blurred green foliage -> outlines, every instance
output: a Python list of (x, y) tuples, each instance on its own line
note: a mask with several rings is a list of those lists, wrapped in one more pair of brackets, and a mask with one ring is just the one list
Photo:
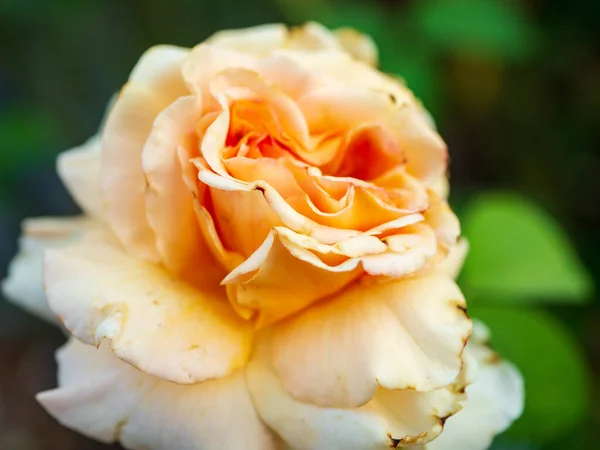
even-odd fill
[[(155, 0), (114, 1), (110, 0), (5, 0), (0, 2), (0, 227), (0, 258), (4, 267), (14, 250), (16, 239), (19, 219), (29, 215), (67, 213), (74, 211), (55, 177), (51, 163), (59, 150), (80, 143), (95, 132), (107, 101), (123, 82), (136, 59), (147, 47), (159, 43), (192, 46), (216, 30), (282, 21), (295, 25), (313, 19), (333, 28), (351, 25), (371, 35), (379, 46), (381, 69), (402, 77), (432, 113), (451, 151), (452, 199), (472, 248), (459, 282), (467, 296), (472, 316), (483, 320), (492, 330), (492, 344), (524, 373), (527, 394), (525, 414), (510, 431), (496, 441), (493, 450), (592, 449), (600, 439), (600, 311), (595, 292), (600, 281), (600, 156), (598, 151), (600, 106), (600, 2), (548, 0)], [(73, 441), (58, 447), (68, 449), (93, 448)]]
[(578, 302), (589, 299), (592, 287), (590, 277), (576, 255), (567, 235), (548, 213), (524, 198), (511, 194), (493, 192), (477, 195), (469, 204), (462, 216), (463, 234), (467, 237), (471, 247), (468, 258), (462, 273), (461, 284), (471, 302), (483, 301), (498, 303), (504, 302), (523, 305), (532, 302)]

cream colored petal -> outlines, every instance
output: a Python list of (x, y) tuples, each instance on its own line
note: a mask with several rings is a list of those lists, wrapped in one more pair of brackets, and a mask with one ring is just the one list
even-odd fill
[(309, 92), (297, 102), (304, 115), (312, 133), (318, 134), (325, 133), (345, 132), (366, 124), (378, 123), (387, 120), (395, 114), (395, 108), (385, 96), (378, 95), (370, 90), (362, 87), (346, 86), (341, 85), (333, 87), (325, 87)]
[(342, 51), (343, 49), (336, 38), (327, 28), (320, 24), (315, 22), (308, 22), (303, 25), (296, 27), (290, 29), (287, 40), (285, 43), (285, 48), (288, 48), (308, 51), (327, 50)]
[(503, 360), (483, 342), (476, 332), (466, 350), (474, 354), (479, 366), (478, 374), (474, 382), (466, 388), (467, 398), (463, 403), (463, 408), (459, 413), (449, 419), (441, 436), (425, 446), (426, 450), (483, 450), (488, 449), (496, 435), (506, 430), (522, 413), (524, 405), (524, 393), (523, 380), (517, 369), (511, 364)]
[(181, 93), (189, 93), (184, 87), (181, 72), (183, 63), (190, 53), (190, 48), (179, 47), (170, 45), (157, 45), (147, 50), (142, 56), (133, 69), (129, 77), (128, 82), (149, 88), (159, 88), (155, 95), (162, 96), (164, 103), (169, 103), (183, 94)]
[(62, 181), (81, 209), (87, 214), (102, 218), (102, 207), (99, 190), (100, 157), (101, 151), (101, 142), (99, 136), (94, 136), (81, 146), (71, 149), (60, 154), (57, 160), (57, 171)]
[(215, 46), (259, 57), (269, 55), (274, 49), (279, 48), (283, 45), (288, 32), (286, 26), (282, 24), (269, 24), (241, 29), (219, 31), (208, 38), (205, 42)]
[(446, 201), (433, 197), (430, 201), (430, 208), (424, 212), (425, 219), (435, 232), (437, 240), (441, 250), (445, 253), (449, 251), (456, 244), (460, 234), (460, 222)]
[(148, 221), (156, 236), (156, 246), (164, 264), (170, 271), (187, 279), (200, 282), (206, 272), (206, 265), (213, 263), (200, 231), (194, 211), (192, 195), (184, 183), (182, 163), (193, 167), (189, 161), (180, 161), (177, 149), (193, 130), (196, 123), (202, 116), (202, 109), (195, 96), (187, 96), (177, 100), (160, 114), (155, 121), (152, 130), (141, 155), (144, 173), (147, 182), (146, 195), (146, 207)]
[(249, 325), (237, 317), (227, 304), (223, 291), (202, 291), (174, 278), (158, 266), (136, 260), (123, 253), (116, 243), (104, 233), (98, 232), (89, 235), (78, 244), (65, 249), (46, 252), (44, 260), (44, 279), (50, 307), (62, 320), (67, 329), (76, 337), (86, 343), (99, 345), (104, 339), (110, 340), (110, 345), (116, 355), (141, 370), (168, 380), (185, 384), (226, 376), (245, 364), (251, 343)]
[(342, 28), (335, 31), (335, 36), (339, 44), (346, 51), (355, 58), (372, 66), (377, 66), (378, 62), (378, 52), (376, 44), (371, 37), (356, 30), (351, 28)]
[(387, 98), (397, 106), (407, 104), (414, 105), (416, 101), (411, 91), (404, 85), (393, 78), (376, 70), (370, 65), (343, 51), (336, 50), (306, 51), (290, 49), (282, 49), (274, 52), (274, 54), (288, 59), (315, 75), (327, 77), (330, 86), (343, 86), (357, 88), (366, 88)]
[(447, 176), (444, 174), (437, 179), (430, 182), (428, 187), (441, 199), (447, 200), (449, 195), (450, 189), (450, 184)]
[(426, 265), (437, 253), (436, 240), (433, 232), (426, 225), (418, 224), (405, 233), (400, 233), (386, 237), (384, 241), (389, 248), (385, 253), (372, 255), (367, 255), (362, 258), (362, 263), (365, 270), (368, 274), (375, 276), (384, 276), (388, 277), (399, 278), (416, 273)]
[(299, 402), (288, 395), (269, 363), (268, 334), (249, 364), (246, 373), (247, 384), (260, 417), (294, 449), (301, 450), (345, 450), (386, 449), (427, 442), (437, 436), (441, 431), (445, 420), (459, 409), (459, 401), (463, 396), (460, 392), (463, 384), (425, 393), (412, 390), (390, 390), (379, 388), (370, 402), (357, 408), (345, 409), (324, 408), (308, 403)]
[(257, 416), (245, 387), (243, 374), (237, 372), (227, 377), (190, 386), (177, 385), (138, 371), (114, 356), (107, 344), (102, 344), (99, 349), (84, 344), (72, 338), (57, 354), (59, 367), (58, 388), (38, 394), (37, 398), (47, 411), (64, 425), (97, 440), (108, 443), (120, 441), (124, 447), (132, 449), (163, 450), (167, 449), (194, 450), (239, 449), (241, 442), (244, 449), (276, 450), (275, 439)]
[(468, 241), (464, 237), (459, 239), (455, 245), (451, 248), (449, 253), (443, 261), (437, 265), (434, 270), (451, 278), (456, 279), (459, 274), (467, 255), (469, 247)]
[(15, 256), (8, 269), (8, 276), (2, 283), (2, 291), (6, 298), (14, 302), (28, 311), (40, 317), (53, 323), (60, 324), (55, 315), (49, 308), (44, 291), (42, 272), (42, 262), (44, 250), (55, 248), (61, 248), (76, 240), (84, 232), (93, 226), (91, 221), (80, 217), (71, 218), (50, 218), (28, 219), (23, 222), (19, 253)]
[(389, 389), (413, 389), (419, 391), (428, 391), (450, 384), (457, 376), (461, 367), (461, 354), (471, 330), (471, 322), (466, 315), (464, 298), (455, 283), (446, 277), (431, 276), (377, 284), (357, 284), (275, 326), (273, 338), (273, 366), (287, 392), (297, 400), (324, 406), (355, 407), (367, 403), (374, 395), (378, 387)]
[(407, 167), (409, 172), (424, 181), (426, 185), (438, 188), (438, 181), (445, 173), (447, 166), (447, 161), (448, 157), (446, 145), (439, 135), (430, 125), (425, 115), (420, 111), (418, 107), (409, 107), (407, 113), (404, 114), (398, 132), (399, 143), (400, 147), (404, 149), (408, 159), (408, 163)]
[(256, 71), (263, 77), (291, 98), (295, 100), (325, 82), (322, 78), (284, 55), (275, 53), (267, 58), (261, 60), (254, 66)]
[(156, 262), (160, 262), (160, 256), (156, 247), (156, 238), (147, 220), (145, 200), (146, 182), (142, 168), (142, 150), (158, 114), (179, 97), (189, 94), (181, 76), (181, 66), (189, 50), (175, 47), (161, 46), (150, 49), (144, 54), (132, 72), (128, 84), (124, 87), (108, 115), (102, 135), (102, 151), (100, 179), (100, 190), (107, 221), (113, 231), (130, 252), (141, 258)]
[(237, 51), (228, 48), (207, 43), (202, 43), (192, 49), (182, 66), (182, 75), (189, 89), (201, 98), (205, 112), (213, 111), (214, 109), (219, 107), (219, 102), (213, 98), (210, 88), (210, 83), (218, 73), (230, 68), (236, 68), (255, 69), (259, 63), (256, 57)]

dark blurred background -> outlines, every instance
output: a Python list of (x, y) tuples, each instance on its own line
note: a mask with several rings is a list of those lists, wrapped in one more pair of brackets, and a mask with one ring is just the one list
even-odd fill
[[(579, 0), (361, 0), (0, 0), (0, 277), (5, 277), (7, 265), (16, 251), (20, 220), (29, 216), (74, 214), (78, 211), (54, 173), (56, 153), (82, 142), (96, 131), (106, 103), (125, 80), (142, 51), (159, 42), (192, 47), (216, 30), (276, 22), (296, 24), (313, 19), (333, 28), (350, 25), (372, 35), (379, 46), (381, 69), (402, 76), (432, 113), (451, 153), (452, 202), (459, 214), (473, 250), (460, 281), (474, 315), (487, 321), (494, 334), (493, 344), (520, 367), (526, 378), (528, 398), (525, 416), (495, 443), (494, 450), (600, 449), (600, 306), (595, 298), (600, 277), (600, 2)], [(55, 384), (54, 350), (65, 340), (59, 331), (0, 300), (0, 450), (75, 450), (107, 448), (60, 427), (35, 403), (34, 394)]]

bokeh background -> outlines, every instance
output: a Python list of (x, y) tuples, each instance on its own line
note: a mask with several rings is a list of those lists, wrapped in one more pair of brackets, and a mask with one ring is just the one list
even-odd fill
[[(403, 77), (433, 115), (451, 153), (452, 204), (460, 216), (472, 250), (459, 281), (469, 301), (471, 315), (485, 320), (493, 331), (493, 345), (522, 369), (528, 386), (525, 416), (494, 443), (494, 450), (600, 449), (600, 305), (596, 296), (600, 277), (600, 2), (577, 0), (361, 0), (0, 0), (0, 278), (5, 276), (10, 258), (16, 253), (20, 221), (27, 216), (74, 214), (77, 210), (53, 171), (57, 152), (78, 144), (95, 133), (107, 101), (122, 84), (142, 51), (158, 42), (192, 46), (218, 30), (282, 21), (294, 25), (313, 19), (330, 27), (353, 26), (372, 35), (379, 45), (381, 69)], [(79, 450), (108, 448), (60, 427), (35, 403), (34, 394), (55, 384), (54, 350), (65, 340), (59, 331), (0, 300), (0, 450)]]

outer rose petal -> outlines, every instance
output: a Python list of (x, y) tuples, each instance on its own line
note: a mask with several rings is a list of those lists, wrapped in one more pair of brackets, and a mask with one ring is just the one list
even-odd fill
[(451, 278), (456, 279), (459, 274), (467, 255), (469, 247), (468, 241), (464, 237), (459, 239), (457, 243), (451, 248), (445, 259), (434, 268), (435, 271)]
[(104, 338), (108, 339), (115, 354), (132, 365), (155, 376), (179, 383), (192, 383), (225, 376), (245, 364), (250, 348), (250, 326), (236, 316), (226, 303), (223, 290), (210, 292), (199, 290), (173, 277), (160, 267), (129, 258), (106, 233), (97, 232), (90, 235), (80, 242), (63, 250), (54, 250), (46, 253), (44, 261), (44, 278), (49, 305), (75, 337), (86, 343), (98, 345)]
[(83, 211), (89, 215), (98, 217), (102, 217), (102, 207), (99, 190), (99, 180), (100, 164), (101, 142), (99, 136), (94, 136), (81, 146), (64, 152), (59, 155), (57, 161), (57, 170), (59, 175), (69, 192)]
[[(479, 364), (479, 372), (474, 382), (466, 388), (467, 400), (463, 402), (463, 409), (455, 416), (449, 419), (442, 435), (434, 441), (425, 446), (426, 450), (485, 450), (491, 445), (495, 435), (505, 431), (522, 413), (524, 405), (524, 395), (523, 380), (519, 372), (512, 364), (501, 360), (499, 356), (487, 347), (479, 333), (475, 333), (466, 350), (473, 352)], [(481, 324), (477, 323), (475, 329), (481, 328)]]
[(65, 219), (57, 218), (28, 219), (23, 224), (23, 234), (20, 240), (20, 252), (11, 263), (8, 270), (8, 277), (2, 282), (2, 291), (7, 298), (30, 312), (51, 322), (58, 324), (56, 317), (47, 305), (46, 296), (43, 289), (42, 270), (42, 255), (45, 250), (51, 248), (59, 248), (67, 245), (73, 241), (92, 226), (92, 221), (78, 217)]
[(288, 32), (286, 26), (282, 24), (269, 24), (241, 29), (219, 31), (208, 38), (205, 42), (222, 48), (252, 55), (260, 57), (267, 56), (274, 50), (281, 47), (284, 43)]
[(152, 48), (144, 54), (132, 72), (128, 84), (124, 87), (109, 114), (102, 135), (102, 163), (100, 177), (100, 191), (104, 203), (106, 216), (109, 226), (129, 251), (139, 257), (155, 262), (160, 262), (160, 256), (156, 248), (154, 232), (148, 223), (145, 204), (146, 182), (142, 168), (142, 150), (151, 130), (155, 119), (161, 111), (179, 97), (189, 94), (181, 75), (181, 66), (189, 50), (174, 47), (162, 46)]
[(275, 439), (257, 417), (245, 387), (243, 375), (238, 372), (227, 377), (190, 386), (177, 385), (151, 376), (137, 370), (114, 357), (107, 345), (102, 344), (99, 349), (85, 345), (74, 338), (57, 352), (59, 388), (39, 394), (37, 398), (46, 409), (64, 425), (103, 442), (120, 441), (126, 448), (156, 450), (172, 449), (183, 450), (196, 450), (237, 449), (242, 444), (244, 449), (272, 450), (276, 448)]
[(376, 44), (370, 36), (361, 33), (356, 30), (349, 28), (343, 28), (336, 30), (335, 35), (340, 45), (355, 58), (372, 66), (376, 66), (378, 63), (378, 50)]
[(320, 24), (315, 22), (308, 22), (303, 25), (289, 29), (288, 38), (285, 44), (285, 48), (314, 51), (321, 50), (326, 50), (343, 51), (343, 49), (333, 34), (327, 28)]
[(379, 284), (354, 286), (274, 326), (272, 349), (273, 366), (287, 392), (297, 400), (323, 406), (354, 407), (368, 403), (379, 386), (388, 389), (413, 389), (419, 391), (428, 391), (448, 385), (457, 377), (461, 367), (461, 354), (471, 330), (471, 322), (466, 315), (464, 298), (455, 283), (446, 277), (429, 276)]
[(370, 402), (356, 409), (331, 409), (297, 401), (287, 394), (269, 363), (268, 336), (266, 336), (247, 368), (246, 373), (247, 384), (261, 418), (286, 441), (290, 448), (306, 450), (351, 450), (382, 449), (426, 442), (436, 437), (442, 430), (444, 421), (460, 409), (459, 401), (464, 395), (459, 393), (464, 387), (464, 377), (450, 387), (424, 393), (411, 390), (390, 390), (379, 388)]

